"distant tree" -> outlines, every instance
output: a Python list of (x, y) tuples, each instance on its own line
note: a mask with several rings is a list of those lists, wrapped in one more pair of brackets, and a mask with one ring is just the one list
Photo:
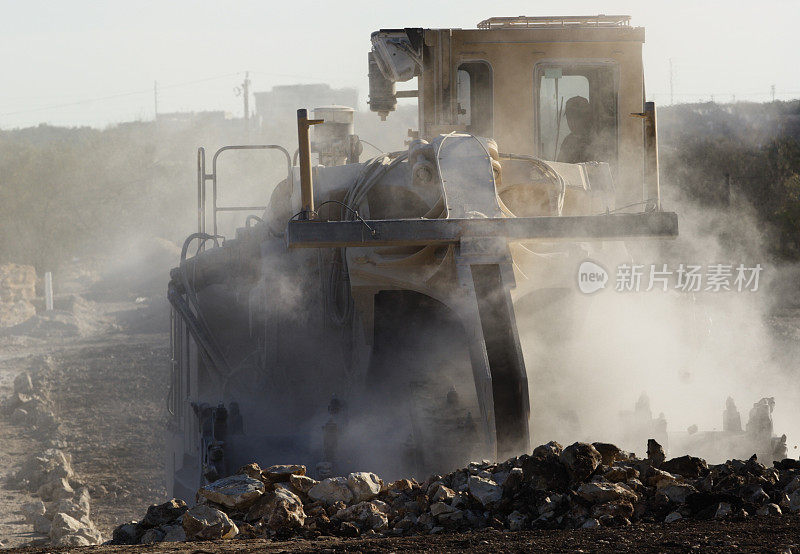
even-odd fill
[(771, 172), (773, 193), (775, 201), (775, 207), (772, 214), (773, 223), (778, 229), (780, 238), (779, 251), (783, 256), (794, 257), (800, 256), (800, 142), (792, 138), (785, 138), (773, 142), (767, 149), (767, 155)]

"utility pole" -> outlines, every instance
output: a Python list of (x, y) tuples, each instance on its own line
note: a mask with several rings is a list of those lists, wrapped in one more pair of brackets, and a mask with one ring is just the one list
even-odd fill
[(244, 115), (244, 122), (247, 140), (249, 141), (250, 135), (250, 125), (249, 121), (250, 117), (249, 104), (249, 90), (250, 84), (249, 75), (249, 71), (245, 73), (245, 78), (242, 84), (243, 105)]
[(669, 60), (669, 77), (670, 99), (670, 105), (674, 105), (674, 79), (673, 60), (671, 57)]
[(771, 92), (772, 101), (773, 103), (775, 102), (775, 98), (776, 88), (774, 84), (770, 86)]
[(157, 81), (154, 81), (154, 119), (157, 120), (158, 116), (158, 85)]

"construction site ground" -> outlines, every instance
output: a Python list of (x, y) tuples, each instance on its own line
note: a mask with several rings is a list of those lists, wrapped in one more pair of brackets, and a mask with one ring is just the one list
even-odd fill
[(127, 546), (104, 546), (56, 549), (52, 548), (19, 548), (12, 551), (36, 553), (66, 551), (75, 552), (132, 553), (218, 553), (235, 552), (252, 553), (261, 552), (288, 553), (317, 552), (321, 553), (348, 552), (372, 553), (405, 551), (434, 553), (471, 551), (516, 553), (521, 552), (705, 552), (723, 553), (736, 552), (798, 552), (800, 548), (800, 517), (796, 516), (750, 518), (739, 522), (729, 521), (684, 521), (671, 524), (641, 524), (622, 529), (594, 529), (514, 532), (491, 529), (467, 533), (426, 536), (360, 539), (321, 538), (317, 540), (271, 541), (253, 539)]
[[(92, 499), (92, 518), (106, 538), (116, 525), (141, 517), (148, 505), (166, 500), (162, 453), (167, 375), (169, 371), (168, 309), (165, 301), (155, 297), (144, 302), (132, 300), (92, 303), (97, 323), (95, 332), (76, 338), (0, 337), (0, 396), (9, 394), (14, 377), (43, 355), (49, 356), (51, 396), (60, 426), (58, 447), (72, 454), (74, 470), (89, 489)], [(7, 418), (0, 418), (0, 546), (16, 552), (94, 551), (111, 552), (385, 552), (403, 550), (433, 552), (487, 551), (504, 552), (685, 552), (689, 551), (720, 552), (741, 551), (800, 552), (800, 516), (752, 517), (739, 521), (682, 521), (671, 524), (637, 524), (627, 528), (512, 532), (491, 529), (461, 534), (440, 534), (427, 536), (344, 539), (326, 538), (280, 542), (249, 540), (133, 546), (111, 546), (59, 549), (30, 543), (37, 538), (18, 510), (22, 504), (32, 499), (31, 493), (15, 489), (8, 481), (26, 457), (48, 447), (32, 430), (13, 425)], [(794, 341), (800, 334), (800, 318), (796, 309), (780, 315), (778, 326)]]
[[(57, 446), (72, 455), (73, 469), (88, 488), (92, 498), (92, 518), (105, 536), (109, 536), (114, 527), (123, 521), (132, 519), (141, 507), (162, 500), (166, 494), (163, 476), (164, 385), (169, 366), (169, 342), (167, 321), (151, 320), (153, 312), (169, 317), (165, 302), (155, 306), (132, 302), (95, 303), (97, 319), (104, 324), (94, 335), (77, 338), (0, 337), (0, 395), (5, 396), (11, 391), (14, 377), (43, 356), (49, 356), (47, 376), (55, 412), (60, 425)], [(6, 417), (0, 420), (0, 492), (0, 537), (3, 547), (19, 546), (35, 539), (28, 524), (23, 523), (19, 510), (22, 504), (31, 500), (29, 493), (15, 489), (9, 480), (28, 456), (40, 452), (49, 446), (50, 437), (42, 437), (32, 430), (12, 424)]]

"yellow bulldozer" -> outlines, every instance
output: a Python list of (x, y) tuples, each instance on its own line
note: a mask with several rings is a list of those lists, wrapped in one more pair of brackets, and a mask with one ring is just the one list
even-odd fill
[[(551, 329), (558, 325), (559, 304), (575, 291), (577, 265), (629, 240), (677, 236), (677, 215), (660, 209), (655, 107), (645, 99), (642, 57), (644, 29), (631, 26), (629, 16), (497, 17), (480, 22), (475, 29), (383, 29), (373, 33), (368, 57), (370, 109), (385, 119), (395, 110), (398, 98), (417, 98), (418, 128), (410, 131), (406, 149), (363, 160), (351, 107), (298, 108), (298, 156), (278, 145), (227, 146), (215, 152), (209, 172), (204, 150), (198, 151), (197, 230), (186, 239), (179, 266), (172, 270), (168, 293), (172, 308), (172, 353), (167, 460), (170, 494), (191, 498), (199, 485), (232, 472), (245, 463), (303, 463), (318, 478), (368, 468), (388, 477), (446, 471), (475, 458), (503, 458), (529, 451), (531, 408), (528, 374), (537, 372), (536, 361), (524, 359), (519, 325), (532, 320)], [(217, 159), (229, 149), (274, 150), (286, 157), (286, 178), (273, 188), (267, 206), (221, 206), (217, 200)], [(218, 214), (236, 211), (247, 218), (232, 238), (219, 236)], [(397, 83), (416, 81), (416, 89), (397, 90)]]

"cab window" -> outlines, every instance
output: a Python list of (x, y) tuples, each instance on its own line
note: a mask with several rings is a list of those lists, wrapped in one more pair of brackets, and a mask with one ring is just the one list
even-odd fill
[(538, 155), (545, 159), (569, 163), (593, 161), (603, 161), (615, 166), (617, 158), (617, 74), (615, 66), (608, 64), (587, 65), (573, 64), (538, 64), (535, 70)]
[(468, 132), (476, 135), (488, 137), (492, 136), (493, 104), (493, 88), (491, 67), (485, 62), (466, 62), (459, 65), (457, 71), (457, 106), (458, 112), (457, 120), (459, 125), (463, 125)]

